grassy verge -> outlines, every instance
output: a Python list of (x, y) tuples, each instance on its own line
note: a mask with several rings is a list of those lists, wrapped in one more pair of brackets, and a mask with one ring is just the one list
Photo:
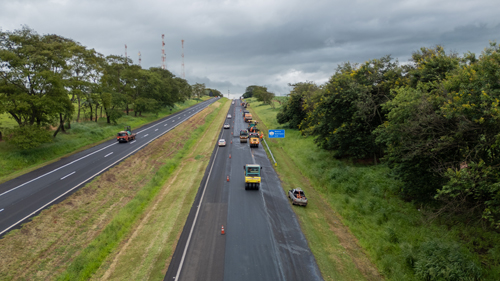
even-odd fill
[[(127, 125), (136, 128), (164, 117), (200, 102), (195, 100), (189, 100), (181, 104), (177, 104), (172, 110), (168, 109), (161, 112), (157, 115), (151, 114), (146, 114), (140, 117), (129, 116), (125, 115), (116, 122), (119, 124), (107, 124), (105, 118), (100, 118), (98, 122), (93, 122), (89, 121), (72, 124), (72, 129), (68, 130), (68, 134), (59, 133), (52, 143), (48, 143), (36, 148), (28, 150), (20, 150), (4, 141), (0, 142), (0, 183), (4, 182), (54, 161), (65, 155), (83, 150), (114, 137), (118, 131), (122, 130)], [(5, 123), (5, 115), (2, 115), (1, 124)]]
[(22, 280), (87, 279), (96, 271), (109, 255), (126, 243), (122, 240), (127, 237), (153, 201), (154, 197), (160, 193), (164, 182), (170, 177), (180, 163), (183, 156), (187, 155), (209, 123), (218, 114), (226, 115), (221, 110), (220, 101), (216, 103), (184, 123), (97, 178), (59, 204), (55, 205), (44, 211), (20, 229), (12, 231), (0, 241), (0, 254), (2, 258), (0, 265), (0, 280)]
[[(359, 279), (354, 267), (367, 279), (381, 278), (372, 271), (372, 275), (362, 270), (363, 262), (367, 259), (374, 263), (385, 278), (391, 280), (436, 280), (439, 274), (451, 274), (441, 280), (452, 280), (467, 279), (451, 273), (460, 271), (470, 273), (481, 267), (481, 280), (500, 280), (500, 252), (498, 232), (484, 228), (473, 222), (467, 224), (456, 221), (450, 223), (436, 219), (422, 207), (400, 200), (395, 193), (400, 183), (390, 176), (390, 171), (385, 165), (369, 166), (362, 166), (334, 159), (331, 153), (317, 148), (312, 138), (302, 137), (298, 131), (286, 129), (286, 139), (267, 140), (278, 162), (277, 170), (283, 182), (284, 189), (300, 186), (304, 188), (310, 200), (307, 208), (294, 208), (296, 213), (325, 279), (355, 280)], [(250, 108), (267, 127), (273, 129), (282, 128), (277, 124), (275, 116), (278, 110), (253, 101)], [(434, 271), (436, 275), (424, 275)]]

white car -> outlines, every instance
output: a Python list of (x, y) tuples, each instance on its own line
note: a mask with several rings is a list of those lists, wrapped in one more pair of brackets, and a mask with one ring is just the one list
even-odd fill
[(232, 104), (234, 105), (235, 104), (233, 100)]
[(220, 139), (218, 143), (219, 146), (226, 146), (226, 142), (225, 139)]
[(227, 116), (228, 119), (231, 119), (232, 117), (229, 113)]
[(226, 123), (225, 125), (224, 123), (224, 129), (230, 129), (230, 125)]

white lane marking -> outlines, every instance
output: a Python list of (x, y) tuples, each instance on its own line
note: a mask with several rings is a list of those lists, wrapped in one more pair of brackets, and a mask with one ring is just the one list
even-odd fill
[(87, 157), (103, 150), (107, 148), (117, 144), (118, 143), (114, 143), (112, 144), (107, 146), (100, 149), (96, 151), (86, 155), (67, 164), (53, 170), (38, 177), (24, 183), (11, 189), (0, 194), (0, 197), (23, 186), (41, 178), (52, 173), (70, 165), (79, 161)]
[[(87, 181), (91, 179), (105, 171), (110, 167), (116, 164), (121, 161), (150, 143), (161, 136), (165, 134), (179, 125), (184, 121), (190, 118), (196, 114), (192, 114), (171, 128), (148, 141), (134, 150), (98, 172), (76, 185), (57, 197), (26, 216), (0, 232), (0, 236), (12, 228), (33, 215), (51, 204), (60, 198), (64, 196), (69, 193), (83, 184)], [(8, 192), (13, 191), (10, 190), (0, 195), (0, 196)], [(93, 153), (101, 151), (99, 150)], [(63, 168), (61, 167), (55, 170)], [(28, 182), (24, 184), (23, 185), (27, 184)], [(41, 177), (45, 175), (39, 176)], [(51, 173), (54, 171), (50, 172)]]
[(59, 179), (62, 180), (76, 173), (76, 171), (73, 171), (73, 172)]
[(1, 209), (0, 212), (4, 211), (4, 209)]
[[(181, 260), (179, 266), (178, 270), (175, 277), (175, 280), (179, 280), (179, 276), (181, 272), (183, 265), (184, 260), (187, 253), (187, 251), (192, 235), (195, 226), (199, 213), (201, 204), (202, 204), (207, 185), (208, 185), (214, 164), (215, 164), (217, 155), (218, 153), (219, 147), (217, 147), (216, 153), (207, 178), (206, 181), (200, 200), (195, 216), (193, 222), (190, 232), (188, 236)], [(222, 130), (219, 138), (220, 139), (222, 135)]]
[(146, 134), (146, 135), (143, 136), (146, 137), (150, 134)]
[(155, 132), (159, 130), (157, 129), (156, 129)]
[(103, 157), (107, 157), (111, 155), (112, 154), (114, 153), (112, 152), (107, 154)]
[(177, 118), (180, 119), (182, 117)]
[(171, 121), (174, 122), (175, 122), (175, 120)]
[(136, 142), (136, 140), (135, 140), (131, 142), (129, 143), (132, 144)]

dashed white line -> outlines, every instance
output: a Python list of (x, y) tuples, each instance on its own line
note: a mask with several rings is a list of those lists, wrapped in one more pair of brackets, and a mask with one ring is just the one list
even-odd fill
[(11, 189), (0, 194), (0, 196), (2, 196), (23, 186), (39, 179), (54, 172), (70, 165), (83, 159), (88, 157), (105, 149), (117, 144), (118, 143), (114, 143), (100, 149), (86, 155), (67, 164), (53, 170), (38, 177), (24, 183)]
[(131, 142), (129, 143), (132, 144), (136, 142), (136, 140), (135, 140)]
[(0, 212), (4, 211), (4, 209), (1, 209)]
[(73, 171), (73, 172), (61, 178), (60, 180), (62, 180), (76, 173), (76, 171)]
[(156, 129), (155, 132), (159, 130), (157, 129)]
[(103, 157), (107, 157), (111, 155), (112, 154), (114, 153), (112, 152), (107, 154)]
[(163, 125), (165, 126), (169, 125), (167, 124)]
[(146, 134), (146, 135), (143, 136), (146, 137), (150, 134)]
[(175, 122), (175, 120), (171, 121), (174, 122)]

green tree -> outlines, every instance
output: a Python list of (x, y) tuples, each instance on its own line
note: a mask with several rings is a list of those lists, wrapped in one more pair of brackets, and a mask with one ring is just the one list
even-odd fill
[(204, 93), (205, 89), (205, 84), (201, 83), (194, 83), (196, 84), (192, 85), (192, 92), (194, 97), (198, 99), (200, 99)]
[(27, 26), (11, 32), (0, 32), (0, 113), (9, 113), (20, 126), (35, 126), (39, 128), (59, 123), (59, 126), (54, 135), (55, 138), (59, 130), (64, 129), (64, 116), (71, 116), (74, 109), (67, 92), (64, 81), (64, 74), (68, 68), (67, 61), (71, 56), (70, 47), (75, 45), (74, 41), (55, 35), (47, 35), (41, 36)]
[[(315, 95), (320, 94), (321, 90), (315, 83), (311, 82), (302, 82), (295, 84), (288, 84), (293, 87), (293, 88), (289, 95), (287, 100), (284, 104), (280, 109), (280, 111), (277, 115), (277, 120), (279, 124), (283, 124), (288, 123), (289, 128), (299, 129), (302, 122), (306, 119), (308, 114), (314, 106), (313, 97)], [(302, 127), (305, 129), (305, 125)]]

